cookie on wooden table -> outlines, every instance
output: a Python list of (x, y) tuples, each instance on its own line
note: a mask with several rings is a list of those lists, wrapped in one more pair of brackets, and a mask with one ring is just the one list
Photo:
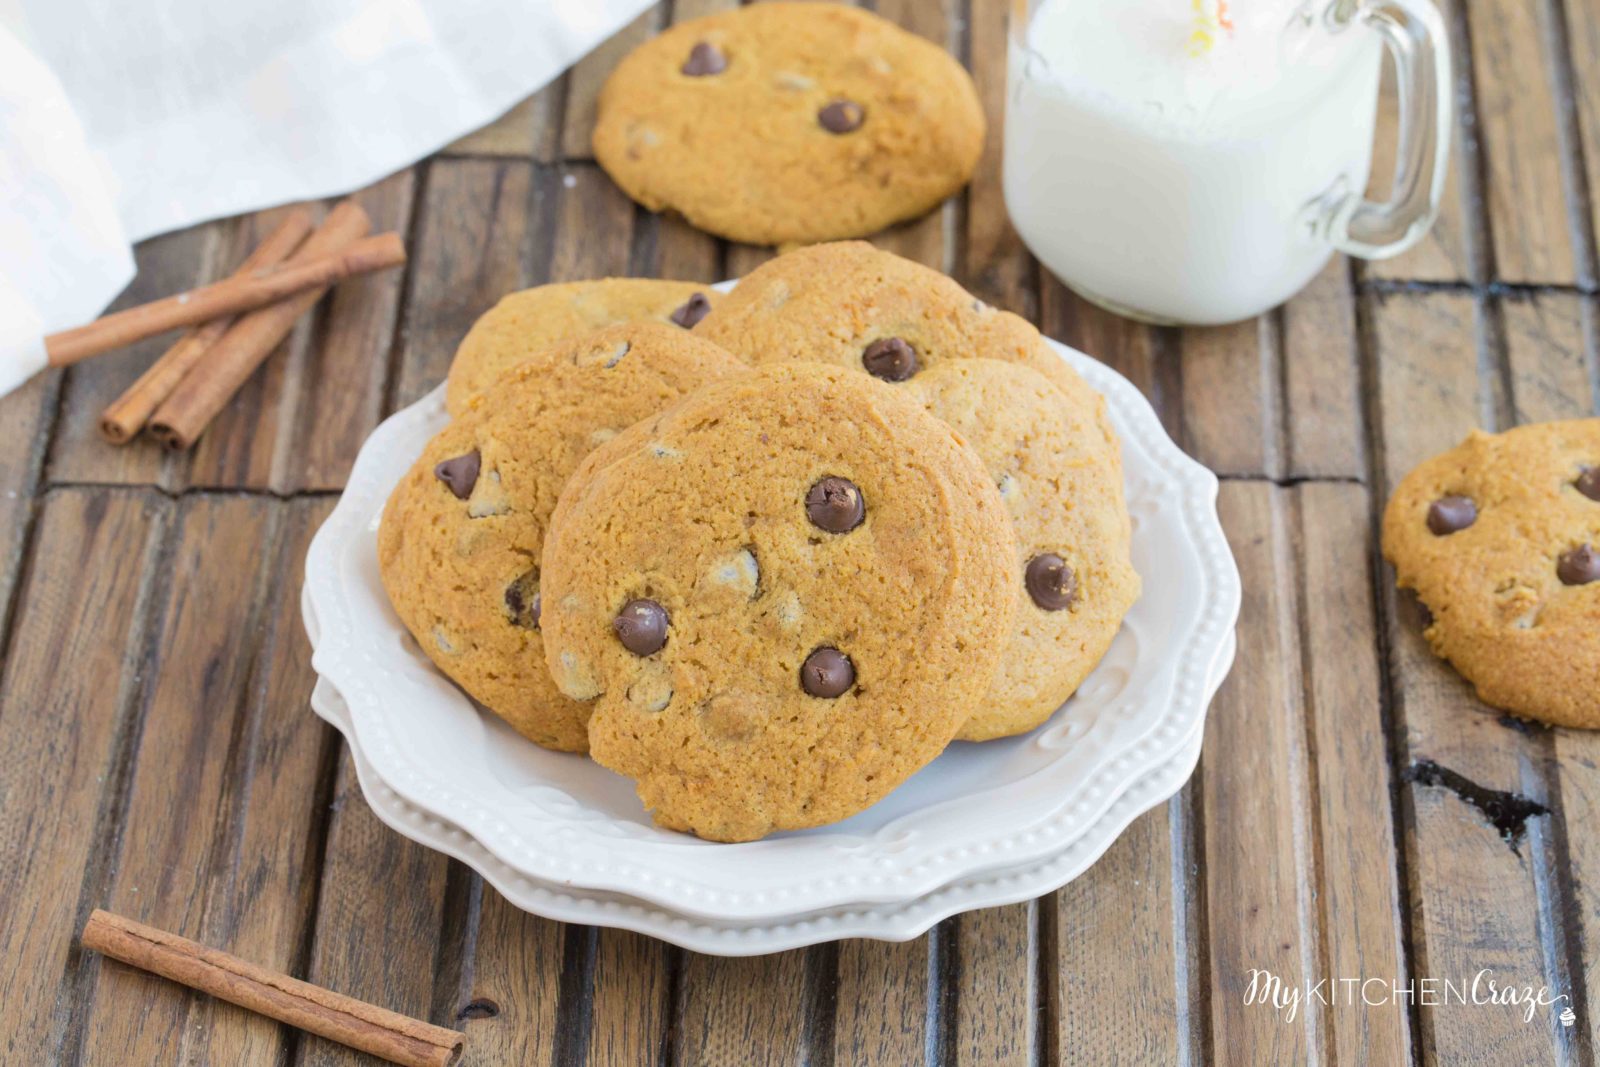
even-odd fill
[(953, 428), (984, 463), (1013, 522), (1019, 547), (1011, 568), (1011, 582), (1020, 594), (1016, 620), (994, 682), (958, 736), (965, 740), (983, 740), (1025, 732), (1045, 721), (1076, 689), (1105, 654), (1142, 586), (1130, 558), (1131, 528), (1124, 501), (1120, 449), (1100, 433), (1095, 409), (1073, 404), (1045, 378), (1025, 365), (986, 359), (943, 360), (914, 377), (908, 387), (929, 412)]
[(800, 244), (869, 234), (926, 212), (968, 182), (981, 152), (986, 126), (971, 76), (943, 48), (856, 7), (821, 3), (759, 3), (680, 23), (641, 45), (623, 59), (601, 89), (593, 145), (596, 159), (625, 192), (652, 210), (674, 209), (700, 228), (731, 239), (757, 244)]
[(842, 364), (895, 384), (912, 380), (922, 371), (947, 359), (988, 358), (1026, 364), (1049, 379), (1077, 406), (1101, 412), (1097, 421), (1108, 440), (1112, 435), (1101, 397), (1049, 347), (1037, 330), (1023, 318), (984, 304), (943, 273), (856, 240), (813, 246), (775, 257), (743, 278), (696, 328), (699, 334), (756, 363), (798, 359)]
[(505, 371), (552, 344), (621, 323), (651, 321), (692, 329), (720, 296), (701, 283), (637, 278), (609, 278), (596, 280), (550, 284), (508, 294), (476, 321), (458, 348), (448, 374), (446, 408), (457, 418), (466, 411), (468, 401)]
[(1475, 686), (1482, 701), (1520, 716), (1569, 727), (1600, 728), (1600, 418), (1527, 425), (1499, 434), (1473, 433), (1457, 447), (1423, 462), (1401, 481), (1386, 509), (1383, 525), (1383, 554), (1395, 565), (1399, 587), (1414, 590), (1430, 617), (1425, 634), (1435, 653), (1447, 659)]
[(590, 452), (614, 435), (707, 382), (746, 371), (737, 358), (675, 326), (630, 323), (545, 348), (498, 378), (474, 401), (469, 412), (437, 434), (389, 497), (379, 532), (379, 569), (392, 604), (427, 656), (468, 693), (530, 739), (550, 748), (585, 751), (589, 705), (562, 695), (550, 679), (542, 650), (540, 556), (549, 517), (566, 480)]
[(552, 519), (543, 559), (545, 651), (558, 686), (572, 699), (594, 701), (590, 754), (603, 765), (635, 779), (641, 797), (662, 826), (734, 842), (839, 820), (875, 802), (939, 753), (961, 728), (993, 679), (1015, 611), (1014, 535), (997, 491), (975, 455), (910, 395), (843, 368), (793, 362), (713, 384), (598, 449), (573, 478)]

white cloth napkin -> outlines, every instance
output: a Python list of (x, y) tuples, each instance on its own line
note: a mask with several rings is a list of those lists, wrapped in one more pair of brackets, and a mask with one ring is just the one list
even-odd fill
[(506, 111), (643, 10), (652, 0), (154, 0), (142, 4), (119, 0), (0, 0), (0, 314), (0, 393), (8, 392), (45, 365), (42, 335), (92, 319), (133, 276), (129, 242), (216, 217), (359, 188), (420, 158)]

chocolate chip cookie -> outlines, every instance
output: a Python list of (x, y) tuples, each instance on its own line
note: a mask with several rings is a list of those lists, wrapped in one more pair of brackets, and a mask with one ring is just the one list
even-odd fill
[(1130, 558), (1131, 523), (1124, 504), (1120, 451), (1101, 434), (1094, 409), (1074, 404), (1041, 375), (1022, 364), (983, 359), (941, 361), (914, 377), (908, 390), (935, 416), (953, 428), (982, 460), (1015, 527), (1019, 547), (1009, 575), (1020, 596), (1017, 617), (991, 687), (959, 734), (960, 739), (982, 740), (1024, 732), (1042, 723), (1071, 695), (1104, 655), (1141, 588)]
[(1401, 481), (1386, 509), (1383, 526), (1383, 554), (1395, 565), (1399, 587), (1414, 590), (1430, 618), (1424, 633), (1436, 654), (1449, 660), (1475, 687), (1482, 701), (1521, 716), (1563, 726), (1600, 728), (1600, 418), (1527, 425), (1497, 435), (1475, 432), (1455, 448), (1422, 463)]
[(621, 323), (652, 321), (692, 329), (721, 295), (698, 283), (634, 278), (611, 278), (546, 285), (509, 294), (477, 320), (459, 347), (449, 371), (446, 398), (447, 409), (457, 418), (466, 412), (468, 401), (506, 370), (552, 344)]
[(602, 764), (634, 779), (660, 825), (732, 842), (839, 820), (872, 804), (941, 752), (989, 688), (1010, 632), (1018, 594), (1015, 537), (998, 491), (973, 452), (911, 395), (844, 368), (789, 362), (712, 384), (597, 450), (573, 477), (552, 518), (543, 558), (545, 653), (557, 685), (571, 700), (592, 702), (590, 753)]
[(629, 323), (547, 347), (500, 376), (475, 400), (467, 414), (440, 432), (389, 497), (379, 532), (379, 567), (390, 601), (426, 655), (473, 697), (541, 746), (574, 751), (586, 750), (589, 705), (561, 695), (548, 675), (542, 650), (540, 556), (550, 515), (565, 481), (589, 453), (612, 436), (707, 382), (745, 371), (739, 359), (675, 326)]
[(925, 212), (968, 182), (982, 150), (985, 121), (972, 79), (944, 49), (860, 8), (825, 3), (761, 3), (684, 22), (641, 45), (623, 59), (602, 88), (593, 138), (595, 157), (625, 193), (652, 210), (673, 209), (704, 230), (738, 241), (760, 244), (796, 244), (865, 235)]
[(696, 332), (755, 363), (798, 359), (842, 364), (892, 384), (913, 381), (919, 373), (948, 359), (989, 358), (1025, 364), (1048, 378), (1079, 408), (1100, 413), (1095, 422), (1108, 439), (1112, 436), (1102, 400), (1047, 344), (1036, 329), (1024, 319), (979, 301), (945, 274), (862, 242), (851, 241), (812, 246), (776, 257), (749, 273), (703, 320)]

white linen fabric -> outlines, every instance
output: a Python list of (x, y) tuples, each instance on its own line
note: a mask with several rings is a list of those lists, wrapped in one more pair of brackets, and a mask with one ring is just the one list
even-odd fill
[(216, 217), (356, 189), (407, 165), (506, 111), (643, 10), (652, 0), (170, 0), (0, 0), (0, 311), (0, 393), (7, 392), (43, 365), (42, 335), (92, 319), (133, 276), (129, 242)]

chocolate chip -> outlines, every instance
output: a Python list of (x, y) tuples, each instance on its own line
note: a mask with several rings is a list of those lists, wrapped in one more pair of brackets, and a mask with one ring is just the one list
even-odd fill
[(1560, 555), (1557, 562), (1557, 575), (1563, 583), (1570, 586), (1583, 585), (1600, 580), (1600, 554), (1587, 543)]
[(1593, 501), (1600, 502), (1600, 466), (1585, 468), (1573, 484), (1581, 494)]
[(674, 323), (686, 329), (692, 329), (710, 310), (711, 306), (707, 297), (702, 293), (696, 292), (689, 298), (687, 302), (671, 313), (670, 320)]
[(864, 119), (864, 110), (861, 105), (849, 100), (836, 100), (823, 107), (818, 113), (818, 120), (822, 127), (832, 133), (839, 134), (851, 132), (860, 127)]
[(536, 568), (527, 572), (508, 585), (504, 594), (504, 600), (512, 623), (523, 628), (537, 630), (539, 626), (541, 607), (541, 597), (539, 589), (539, 572)]
[(1426, 520), (1429, 530), (1437, 536), (1445, 536), (1467, 528), (1475, 523), (1478, 513), (1474, 500), (1457, 494), (1440, 498), (1430, 505)]
[(613, 621), (613, 628), (622, 645), (637, 656), (648, 656), (660, 650), (666, 644), (669, 620), (666, 610), (657, 602), (647, 599), (636, 599), (627, 603)]
[(821, 479), (808, 490), (805, 503), (807, 515), (812, 524), (828, 532), (845, 533), (859, 526), (864, 519), (864, 502), (859, 489), (853, 482), (841, 477), (828, 476)]
[(479, 476), (481, 459), (479, 451), (475, 449), (468, 453), (445, 460), (435, 466), (433, 475), (448, 486), (453, 495), (459, 499), (465, 499), (470, 496)]
[(867, 346), (862, 355), (863, 366), (870, 374), (882, 380), (896, 382), (907, 380), (915, 374), (918, 369), (917, 355), (913, 347), (901, 338), (891, 337), (877, 340)]
[(713, 45), (706, 42), (700, 42), (694, 45), (686, 61), (680, 69), (685, 76), (698, 77), (719, 74), (726, 69), (726, 59), (722, 52)]
[(805, 660), (800, 671), (800, 682), (804, 691), (813, 696), (830, 699), (841, 696), (855, 684), (855, 669), (850, 658), (835, 648), (823, 646), (813, 651)]
[(1030, 597), (1039, 608), (1049, 611), (1069, 609), (1076, 601), (1078, 591), (1075, 573), (1060, 556), (1053, 553), (1042, 553), (1032, 558), (1025, 567), (1025, 587)]

